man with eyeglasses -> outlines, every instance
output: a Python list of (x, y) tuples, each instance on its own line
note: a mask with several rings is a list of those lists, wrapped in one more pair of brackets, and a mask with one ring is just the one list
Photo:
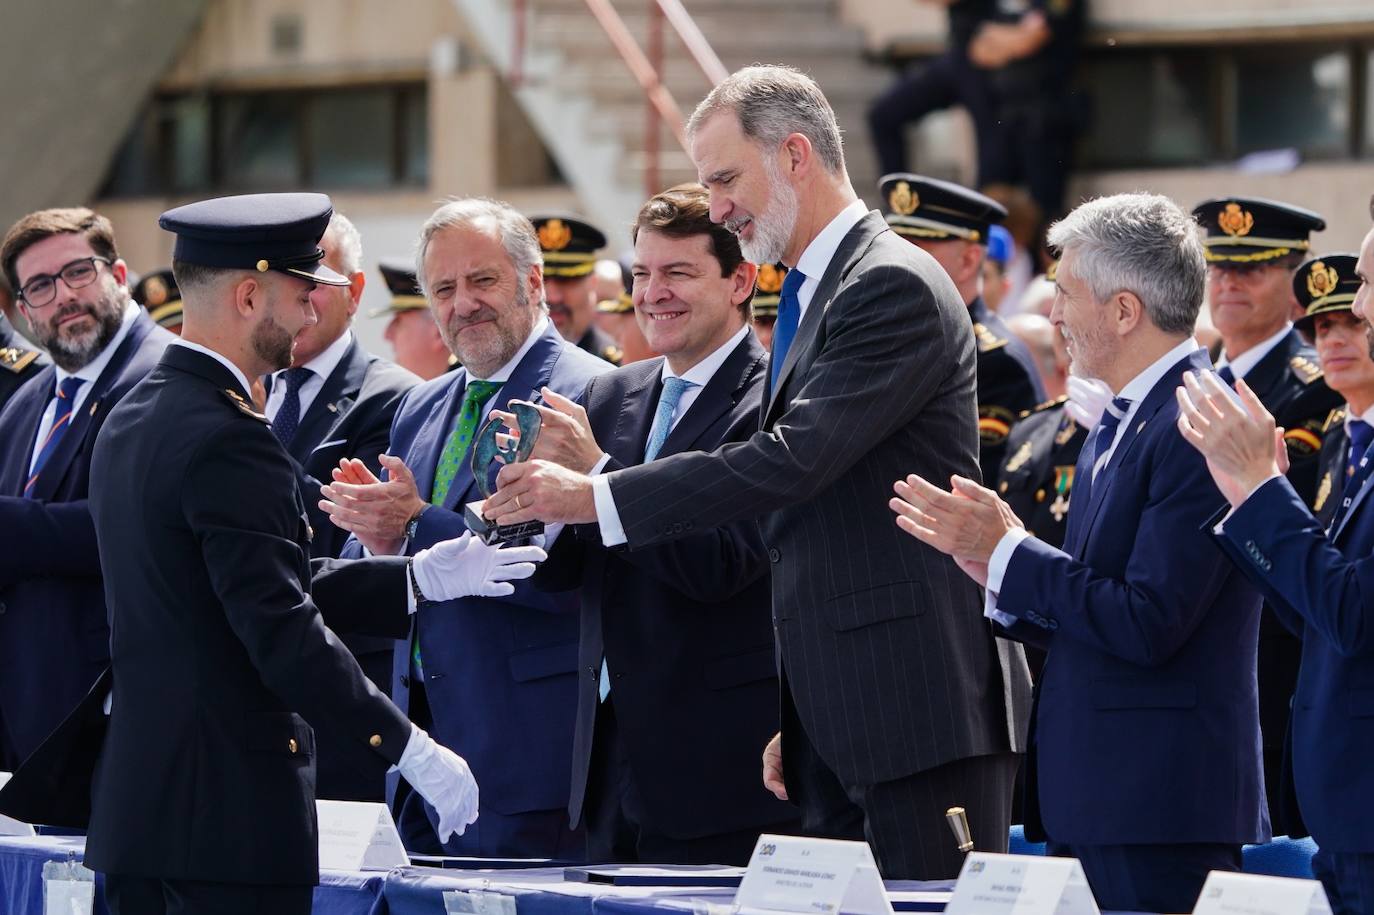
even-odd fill
[(125, 263), (119, 257), (110, 220), (84, 207), (32, 212), (11, 227), (0, 244), (0, 267), (17, 296), (19, 308), (53, 362), (9, 399), (0, 418), (0, 530), (4, 530), (6, 547), (0, 554), (0, 769), (10, 769), (25, 758), (82, 698), (109, 660), (109, 633), (94, 529), (87, 505), (90, 457), (98, 433), (112, 407), (150, 371), (173, 335), (156, 325), (130, 297)]
[[(1300, 313), (1292, 284), (1293, 272), (1310, 252), (1310, 233), (1326, 228), (1321, 215), (1286, 203), (1256, 198), (1228, 197), (1206, 200), (1191, 211), (1207, 232), (1202, 243), (1208, 264), (1208, 302), (1212, 321), (1222, 337), (1222, 354), (1216, 370), (1230, 386), (1242, 377), (1282, 428), (1290, 465), (1287, 477), (1308, 506), (1315, 500), (1323, 431), (1330, 412), (1340, 406), (1343, 399), (1326, 385), (1317, 355), (1294, 328), (1293, 317)], [(1274, 834), (1287, 834), (1299, 825), (1284, 815), (1281, 799), (1283, 745), (1301, 654), (1301, 644), (1266, 605), (1261, 621), (1257, 672), (1267, 791)]]

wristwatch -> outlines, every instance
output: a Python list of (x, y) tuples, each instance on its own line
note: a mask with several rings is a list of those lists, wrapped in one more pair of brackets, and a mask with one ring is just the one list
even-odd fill
[(415, 538), (419, 521), (423, 513), (429, 506), (425, 505), (408, 520), (404, 528), (404, 536), (406, 541), (409, 542)]
[(435, 603), (435, 601), (425, 596), (414, 573), (414, 557), (410, 557), (407, 563), (407, 577), (410, 584), (417, 609)]

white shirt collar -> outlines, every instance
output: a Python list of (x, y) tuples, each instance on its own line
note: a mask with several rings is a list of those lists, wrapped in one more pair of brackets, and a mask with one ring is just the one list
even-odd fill
[[(353, 335), (350, 329), (346, 329), (345, 333), (341, 335), (313, 359), (306, 363), (301, 367), (309, 369), (321, 380), (327, 379), (337, 366), (353, 341)], [(286, 369), (273, 373), (272, 378), (275, 383)]]
[(252, 389), (246, 376), (235, 364), (222, 354), (203, 345), (180, 338), (176, 338), (171, 345), (179, 345), (215, 359), (229, 370), (240, 384), (243, 392), (251, 395)]
[(662, 364), (662, 378), (678, 377), (700, 388), (704, 388), (710, 381), (729, 356), (750, 331), (750, 325), (747, 324), (738, 329), (736, 333), (716, 350), (680, 375), (673, 371), (665, 357)]
[(128, 334), (134, 322), (142, 311), (141, 307), (131, 300), (126, 303), (121, 319), (121, 325), (104, 349), (92, 360), (75, 372), (68, 372), (56, 365), (56, 381), (59, 386), (65, 380), (70, 377), (80, 378), (86, 383), (85, 387), (96, 381)]
[(1348, 436), (1351, 422), (1357, 418), (1374, 427), (1374, 405), (1369, 409), (1359, 416), (1352, 415), (1349, 409), (1349, 405), (1347, 402), (1346, 407), (1346, 415), (1344, 419), (1344, 425)]
[(849, 232), (868, 212), (867, 206), (862, 200), (856, 199), (839, 212), (813, 239), (800, 255), (796, 266), (808, 279), (818, 282), (825, 272), (842, 241)]
[(1244, 378), (1264, 357), (1284, 340), (1292, 328), (1291, 322), (1287, 322), (1280, 331), (1257, 345), (1247, 350), (1235, 359), (1223, 358), (1218, 368), (1229, 365), (1236, 379)]
[(1175, 346), (1127, 383), (1116, 396), (1132, 401), (1132, 409), (1151, 392), (1168, 371), (1173, 366), (1202, 347), (1194, 337), (1190, 336)]
[[(502, 383), (507, 382), (521, 361), (535, 343), (544, 333), (549, 324), (549, 319), (546, 312), (536, 322), (532, 330), (520, 348), (510, 360), (488, 378), (478, 380)], [(472, 372), (468, 370), (468, 378), (477, 378)]]

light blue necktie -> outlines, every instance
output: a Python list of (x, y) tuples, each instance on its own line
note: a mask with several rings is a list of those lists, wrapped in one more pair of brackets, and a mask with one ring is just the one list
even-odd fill
[[(663, 388), (646, 448), (644, 460), (647, 464), (656, 458), (669, 435), (683, 394), (695, 384), (679, 377), (668, 377), (664, 379)], [(603, 661), (601, 667), (599, 683), (599, 693), (600, 701), (604, 702), (610, 691), (609, 671), (603, 652)]]
[(798, 330), (801, 310), (799, 298), (799, 291), (807, 278), (798, 268), (789, 270), (784, 279), (780, 293), (777, 318), (775, 323), (770, 368), (770, 390), (775, 390), (788, 351)]

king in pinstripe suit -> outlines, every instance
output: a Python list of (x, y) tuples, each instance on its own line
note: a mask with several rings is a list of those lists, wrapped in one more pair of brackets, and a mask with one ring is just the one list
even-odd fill
[(701, 103), (690, 124), (692, 155), (712, 199), (712, 218), (735, 231), (750, 261), (784, 261), (791, 269), (780, 308), (759, 433), (710, 453), (684, 453), (592, 478), (538, 461), (502, 469), (500, 493), (487, 505), (492, 515), (600, 524), (603, 543), (637, 549), (739, 519), (757, 518), (772, 566), (773, 615), (783, 689), (781, 733), (765, 751), (765, 784), (800, 805), (805, 829), (815, 834), (869, 840), (886, 878), (937, 878), (955, 875), (962, 861), (943, 823), (947, 806), (966, 806), (979, 848), (1005, 850), (1012, 783), (1028, 710), (1029, 676), (1019, 647), (997, 640), (979, 611), (980, 593), (945, 556), (898, 532), (885, 508), (891, 480), (918, 466), (935, 478), (978, 473), (974, 343), (959, 294), (935, 261), (898, 237), (858, 200), (847, 177), (834, 114), (813, 81), (786, 67), (751, 67), (734, 74)]

